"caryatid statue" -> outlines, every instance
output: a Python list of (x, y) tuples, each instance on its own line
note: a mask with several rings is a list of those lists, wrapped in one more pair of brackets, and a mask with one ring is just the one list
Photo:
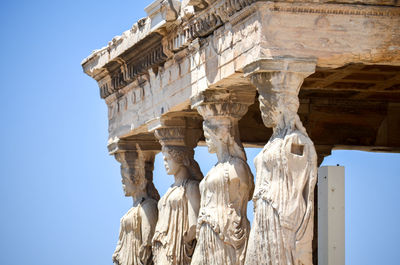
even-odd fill
[(299, 105), (298, 93), (305, 77), (313, 72), (315, 68), (315, 62), (289, 59), (280, 61), (264, 61), (254, 67), (258, 69), (255, 73), (251, 73), (251, 80), (258, 90), (261, 113), (265, 126), (273, 129), (273, 133), (269, 141), (255, 159), (256, 173), (256, 185), (253, 199), (254, 203), (254, 218), (250, 236), (245, 265), (312, 265), (312, 254), (314, 190), (317, 178), (317, 155), (313, 144), (301, 122), (297, 112)]
[(159, 195), (152, 181), (153, 179), (154, 159), (155, 153), (148, 151), (139, 151), (131, 151), (116, 153), (115, 157), (121, 164), (121, 170), (123, 189), (126, 197), (133, 197), (133, 207), (121, 218), (120, 225), (120, 230), (118, 243), (112, 258), (115, 265), (148, 265), (153, 264), (151, 242), (158, 217), (157, 202), (159, 199)]
[(201, 130), (189, 130), (185, 128), (160, 128), (155, 131), (155, 135), (160, 141), (164, 158), (164, 162), (167, 174), (174, 175), (175, 181), (158, 203), (159, 216), (153, 239), (153, 259), (155, 265), (189, 265), (196, 245), (196, 229), (198, 214), (200, 206), (199, 182), (203, 179), (203, 175), (198, 164), (194, 159), (194, 149), (201, 134)]
[(238, 121), (247, 111), (247, 105), (227, 101), (223, 103), (208, 103), (197, 106), (197, 110), (204, 117), (203, 128), (207, 146), (210, 153), (216, 153), (218, 159), (217, 163), (200, 183), (201, 205), (197, 228), (197, 245), (192, 260), (192, 265), (242, 265), (244, 262), (248, 238), (250, 230), (250, 224), (247, 218), (247, 203), (251, 199), (254, 187), (253, 176), (247, 163), (244, 149), (239, 138)]

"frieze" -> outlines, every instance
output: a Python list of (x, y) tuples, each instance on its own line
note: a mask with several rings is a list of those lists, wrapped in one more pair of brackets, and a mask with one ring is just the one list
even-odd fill
[(335, 15), (350, 15), (371, 16), (394, 17), (400, 17), (400, 8), (392, 7), (375, 7), (372, 9), (367, 6), (363, 7), (357, 6), (357, 7), (341, 4), (336, 4), (330, 6), (326, 4), (306, 5), (308, 4), (298, 4), (294, 7), (293, 4), (281, 3), (274, 3), (272, 7), (269, 8), (270, 11), (277, 12), (302, 13), (332, 14)]
[(230, 19), (230, 17), (258, 0), (224, 0), (222, 1), (216, 1), (206, 9), (202, 11), (197, 15), (187, 21), (173, 34), (168, 38), (167, 36), (167, 42), (165, 46), (165, 49), (172, 53), (169, 54), (173, 56), (173, 52), (177, 52), (187, 47), (191, 42), (193, 40), (197, 38), (202, 38), (206, 37)]

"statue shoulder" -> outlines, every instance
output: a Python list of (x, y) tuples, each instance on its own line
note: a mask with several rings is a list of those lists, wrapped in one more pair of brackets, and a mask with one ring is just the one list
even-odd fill
[(201, 183), (197, 180), (190, 180), (186, 183), (185, 187), (186, 191), (186, 196), (189, 197), (195, 194), (199, 194), (199, 183)]
[(306, 157), (313, 160), (316, 156), (316, 153), (314, 145), (312, 141), (308, 136), (297, 130), (287, 135), (284, 140), (284, 145), (282, 146), (287, 154), (289, 154)]
[(307, 145), (313, 145), (313, 143), (309, 137), (310, 136), (308, 136), (297, 130), (294, 131), (286, 136), (285, 137), (285, 142), (288, 143), (288, 142), (293, 143)]
[(247, 162), (242, 159), (235, 157), (233, 158), (232, 158), (230, 162), (231, 164), (231, 168), (232, 168), (239, 173), (246, 173), (250, 170), (248, 165)]
[(195, 188), (199, 189), (198, 188), (200, 181), (192, 179), (189, 179), (185, 185), (186, 189), (197, 189)]
[(141, 208), (144, 213), (148, 214), (156, 212), (157, 214), (158, 208), (158, 203), (155, 199), (151, 198), (147, 198), (149, 199), (145, 199), (141, 204)]
[(233, 179), (237, 178), (246, 183), (249, 183), (250, 178), (252, 182), (253, 176), (247, 162), (239, 158), (234, 158), (234, 159), (230, 161), (231, 167), (230, 165), (229, 172), (230, 178)]

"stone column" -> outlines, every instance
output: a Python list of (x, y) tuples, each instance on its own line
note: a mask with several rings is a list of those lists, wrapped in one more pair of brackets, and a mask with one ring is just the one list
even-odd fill
[(162, 151), (164, 158), (164, 162), (167, 174), (174, 175), (175, 182), (161, 199), (158, 204), (159, 216), (153, 240), (154, 265), (179, 265), (190, 264), (194, 249), (196, 245), (196, 228), (200, 202), (199, 184), (203, 177), (198, 164), (194, 159), (194, 148), (203, 132), (200, 129), (188, 128), (185, 118), (181, 117), (179, 120), (182, 126), (165, 126), (154, 131), (162, 146)]
[(130, 265), (151, 264), (152, 258), (152, 253), (151, 242), (158, 217), (157, 206), (157, 202), (159, 199), (159, 195), (153, 183), (153, 177), (154, 161), (155, 155), (158, 151), (153, 149), (147, 150), (142, 150), (139, 143), (132, 141), (126, 141), (122, 140), (115, 144), (111, 144), (109, 148), (116, 158), (121, 164), (121, 172), (123, 188), (126, 197), (132, 197), (133, 201), (133, 206), (121, 219), (119, 238), (116, 248), (112, 258), (115, 265)]
[(273, 134), (261, 153), (255, 158), (256, 172), (256, 185), (254, 195), (254, 217), (245, 264), (292, 265), (296, 264), (312, 265), (312, 249), (314, 208), (314, 189), (317, 178), (317, 155), (313, 144), (301, 122), (297, 113), (299, 105), (298, 93), (304, 78), (311, 74), (315, 71), (315, 62), (307, 59), (284, 58), (275, 60), (261, 60), (246, 67), (245, 71), (258, 91), (262, 118), (265, 125), (273, 129)]
[(238, 125), (239, 119), (247, 112), (248, 106), (254, 102), (255, 91), (247, 90), (207, 90), (192, 98), (192, 104), (204, 118), (203, 128), (207, 146), (210, 153), (216, 153), (218, 162), (208, 173), (200, 184), (201, 204), (197, 228), (197, 244), (191, 265), (202, 265), (207, 264), (212, 265), (225, 264), (240, 265), (244, 263), (250, 227), (246, 214), (247, 208), (247, 202), (251, 199), (254, 187), (253, 176), (247, 163), (245, 152), (240, 140)]

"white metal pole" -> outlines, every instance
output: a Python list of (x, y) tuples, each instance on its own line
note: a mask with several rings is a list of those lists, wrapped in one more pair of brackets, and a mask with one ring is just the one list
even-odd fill
[(318, 261), (319, 265), (345, 265), (345, 192), (344, 167), (340, 166), (324, 166), (319, 168), (318, 173)]

